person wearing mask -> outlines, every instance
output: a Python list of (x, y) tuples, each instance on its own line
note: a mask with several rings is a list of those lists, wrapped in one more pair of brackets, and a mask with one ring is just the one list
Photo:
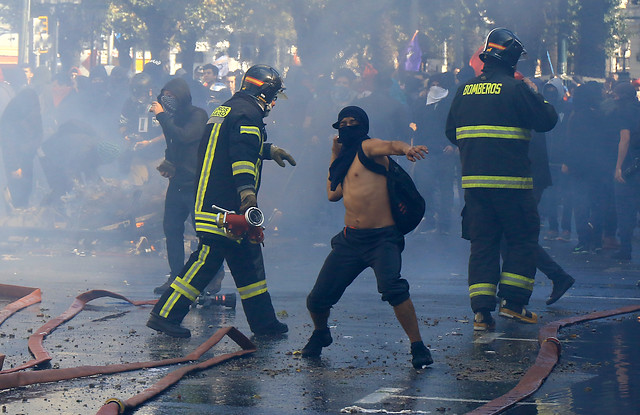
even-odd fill
[[(525, 308), (533, 291), (537, 256), (530, 254), (537, 249), (540, 223), (535, 200), (528, 153), (532, 130), (543, 132), (551, 130), (557, 122), (557, 115), (552, 105), (548, 103), (526, 83), (514, 78), (516, 64), (525, 51), (522, 43), (513, 32), (504, 28), (496, 28), (488, 34), (483, 51), (480, 56), (485, 63), (481, 75), (460, 86), (451, 105), (446, 125), (446, 137), (460, 149), (465, 206), (462, 213), (462, 237), (471, 241), (468, 278), (471, 307), (474, 313), (474, 330), (489, 330), (496, 326), (491, 313), (496, 307), (496, 296), (500, 298), (499, 315), (524, 323), (537, 323), (537, 315)], [(509, 247), (500, 267), (500, 245), (503, 235)]]
[(456, 168), (457, 160), (456, 147), (449, 142), (443, 132), (446, 124), (447, 115), (454, 95), (455, 79), (453, 73), (441, 73), (432, 75), (426, 96), (421, 102), (419, 106), (414, 107), (414, 116), (416, 126), (415, 139), (416, 144), (423, 144), (431, 149), (429, 160), (423, 165), (417, 166), (414, 171), (417, 187), (427, 200), (427, 212), (425, 216), (425, 221), (429, 228), (435, 228), (439, 234), (449, 234), (451, 226), (452, 208), (454, 201), (454, 187), (456, 183)]
[(178, 276), (185, 263), (184, 235), (186, 219), (191, 215), (193, 220), (194, 200), (196, 183), (198, 147), (206, 125), (207, 115), (203, 109), (193, 106), (188, 85), (183, 78), (174, 78), (164, 85), (157, 100), (152, 102), (149, 111), (154, 114), (162, 130), (166, 143), (165, 158), (157, 168), (161, 175), (169, 180), (165, 200), (163, 226), (166, 239), (167, 253), (170, 271), (169, 280), (153, 291), (157, 293), (164, 292)]
[(411, 342), (412, 364), (417, 370), (433, 363), (429, 349), (422, 342), (415, 311), (409, 292), (409, 283), (400, 276), (401, 262), (401, 253), (404, 247), (404, 237), (395, 224), (391, 211), (385, 176), (374, 172), (365, 167), (363, 157), (388, 169), (390, 155), (404, 155), (412, 162), (424, 158), (427, 153), (426, 145), (412, 146), (402, 141), (387, 141), (368, 137), (369, 119), (364, 110), (356, 106), (348, 106), (341, 110), (333, 127), (340, 132), (333, 140), (331, 163), (326, 187), (329, 200), (333, 202), (344, 199), (345, 210), (344, 227), (331, 241), (332, 250), (325, 261), (312, 290), (307, 298), (307, 307), (314, 325), (314, 330), (308, 342), (301, 351), (303, 357), (319, 357), (323, 348), (331, 345), (332, 339), (328, 324), (330, 310), (339, 300), (346, 289), (362, 271), (369, 267), (373, 268), (383, 301), (387, 301), (393, 308), (396, 316)]
[[(228, 210), (243, 215), (251, 208), (257, 208), (263, 160), (273, 160), (285, 168), (285, 160), (295, 166), (295, 160), (286, 151), (266, 141), (266, 133), (264, 119), (272, 109), (278, 96), (284, 89), (280, 75), (275, 69), (266, 65), (254, 65), (245, 73), (240, 91), (212, 113), (200, 141), (196, 172), (195, 219), (199, 245), (170, 286), (162, 295), (152, 311), (146, 326), (175, 337), (190, 337), (190, 331), (180, 325), (191, 305), (210, 282), (225, 259), (235, 281), (250, 329), (255, 335), (277, 335), (288, 331), (287, 325), (277, 320), (268, 290), (261, 248), (259, 241), (246, 235), (239, 237), (229, 232), (218, 220), (218, 214)], [(170, 103), (164, 107), (174, 108), (174, 104)], [(174, 164), (170, 157), (166, 160)]]

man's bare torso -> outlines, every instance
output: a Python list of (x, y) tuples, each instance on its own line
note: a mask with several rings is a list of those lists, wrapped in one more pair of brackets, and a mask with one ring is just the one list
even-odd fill
[[(391, 213), (385, 176), (372, 172), (365, 167), (356, 156), (342, 184), (343, 192), (343, 202), (346, 210), (345, 217), (345, 225), (351, 227), (362, 229), (369, 229), (380, 228), (394, 225), (394, 221)], [(388, 161), (386, 157), (375, 157), (375, 161), (388, 167)]]

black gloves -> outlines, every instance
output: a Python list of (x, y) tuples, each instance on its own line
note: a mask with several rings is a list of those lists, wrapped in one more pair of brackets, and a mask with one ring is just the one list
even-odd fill
[(296, 162), (292, 156), (284, 150), (272, 144), (270, 148), (270, 158), (276, 162), (276, 163), (282, 167), (286, 167), (285, 166), (284, 160), (287, 160), (292, 166), (296, 166)]

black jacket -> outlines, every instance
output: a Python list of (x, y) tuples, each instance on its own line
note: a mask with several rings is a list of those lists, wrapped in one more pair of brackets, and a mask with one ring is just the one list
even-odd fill
[(216, 224), (216, 215), (219, 211), (212, 207), (213, 205), (237, 212), (240, 206), (239, 194), (242, 190), (251, 189), (258, 193), (261, 179), (262, 159), (270, 159), (271, 144), (265, 142), (267, 137), (263, 120), (264, 112), (253, 97), (243, 92), (237, 92), (233, 97), (214, 110), (207, 124), (199, 150), (199, 173), (195, 207), (196, 230), (199, 236), (225, 235), (224, 230)]
[(207, 121), (207, 114), (203, 109), (193, 106), (191, 102), (191, 94), (187, 84), (182, 78), (174, 78), (166, 84), (162, 91), (171, 91), (178, 99), (176, 115), (170, 116), (166, 111), (158, 114), (156, 118), (160, 124), (166, 140), (167, 147), (165, 153), (165, 159), (173, 163), (176, 168), (176, 174), (169, 180), (179, 185), (195, 185), (197, 169), (197, 159), (198, 149)]
[(459, 147), (462, 165), (462, 187), (531, 189), (532, 183), (530, 164), (528, 152), (532, 129), (538, 132), (547, 132), (555, 126), (558, 117), (552, 105), (545, 101), (541, 95), (533, 91), (522, 81), (515, 79), (510, 68), (487, 61), (483, 74), (462, 85), (458, 90), (450, 108), (446, 128), (447, 138)]

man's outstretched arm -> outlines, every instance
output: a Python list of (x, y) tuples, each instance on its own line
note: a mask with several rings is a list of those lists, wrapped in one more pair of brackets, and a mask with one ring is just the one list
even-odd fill
[(393, 155), (405, 155), (409, 161), (414, 162), (420, 159), (424, 159), (428, 153), (428, 150), (426, 146), (422, 145), (413, 146), (403, 141), (388, 141), (374, 138), (363, 141), (362, 146), (364, 154), (370, 158)]

